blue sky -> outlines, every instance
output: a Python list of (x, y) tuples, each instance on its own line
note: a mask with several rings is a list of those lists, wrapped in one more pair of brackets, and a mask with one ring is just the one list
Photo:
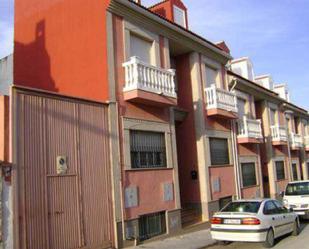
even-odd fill
[[(305, 108), (309, 109), (309, 65), (308, 61), (309, 53), (309, 0), (262, 0), (183, 0), (189, 11), (189, 23), (190, 29), (200, 34), (211, 41), (216, 41), (225, 40), (230, 48), (234, 58), (245, 56), (249, 56), (253, 63), (256, 75), (263, 74), (271, 74), (276, 83), (288, 83), (293, 102)], [(12, 44), (13, 30), (13, 0), (0, 0), (0, 58), (10, 53), (13, 48)], [(147, 6), (160, 0), (142, 0), (143, 4)]]

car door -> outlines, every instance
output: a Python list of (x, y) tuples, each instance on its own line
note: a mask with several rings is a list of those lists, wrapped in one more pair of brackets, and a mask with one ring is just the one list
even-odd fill
[(280, 214), (281, 214), (282, 224), (282, 233), (286, 234), (287, 233), (291, 232), (293, 229), (294, 220), (294, 216), (293, 214), (289, 212), (289, 210), (284, 207), (283, 204), (278, 201), (273, 201), (278, 209)]
[(274, 228), (275, 237), (277, 237), (281, 235), (282, 234), (282, 230), (280, 227), (280, 226), (282, 223), (281, 215), (279, 213), (278, 209), (274, 203), (270, 200), (265, 203), (263, 211), (265, 221), (272, 227)]

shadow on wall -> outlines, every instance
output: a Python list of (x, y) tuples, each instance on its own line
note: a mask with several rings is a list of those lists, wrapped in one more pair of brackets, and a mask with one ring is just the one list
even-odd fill
[(18, 75), (14, 73), (14, 84), (22, 86), (31, 86), (32, 88), (47, 89), (51, 91), (57, 92), (58, 90), (55, 85), (55, 83), (51, 76), (51, 68), (50, 57), (47, 52), (45, 43), (46, 41), (46, 30), (45, 21), (43, 20), (37, 23), (35, 33), (35, 40), (29, 44), (25, 44), (15, 41), (14, 44), (14, 70), (18, 71)]

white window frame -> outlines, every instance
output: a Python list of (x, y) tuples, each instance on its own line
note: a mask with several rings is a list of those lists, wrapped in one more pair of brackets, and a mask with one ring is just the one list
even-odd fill
[[(207, 134), (205, 138), (206, 139), (207, 151), (207, 152), (209, 156), (207, 158), (207, 163), (208, 167), (215, 167), (230, 166), (232, 165), (234, 160), (232, 150), (232, 144), (231, 137), (229, 132), (220, 131), (212, 130), (207, 130)], [(212, 165), (211, 163), (211, 159), (210, 142), (209, 138), (216, 138), (227, 139), (228, 145), (229, 163), (230, 164), (220, 165)]]
[[(281, 181), (283, 181), (289, 178), (286, 177), (288, 177), (287, 172), (288, 174), (287, 164), (285, 158), (286, 157), (275, 157), (277, 158), (273, 159), (274, 178), (276, 182)], [(279, 161), (283, 161), (284, 165), (284, 174), (285, 178), (284, 179), (280, 179), (278, 180), (277, 178), (276, 163), (277, 162)]]
[[(202, 79), (204, 88), (206, 87), (210, 87), (210, 85), (207, 85), (206, 67), (208, 67), (214, 70), (216, 70), (218, 71), (218, 75), (216, 79), (216, 82), (214, 82), (217, 88), (228, 90), (224, 85), (224, 81), (222, 75), (222, 65), (218, 62), (203, 55), (202, 58)], [(210, 84), (212, 84), (211, 82)]]
[(300, 179), (300, 175), (301, 177), (300, 173), (299, 169), (300, 171), (300, 165), (299, 160), (295, 159), (292, 159), (291, 162), (291, 167), (292, 175), (293, 179), (291, 180), (294, 180), (293, 171), (292, 165), (295, 164), (296, 164), (297, 176), (298, 179)]
[[(125, 170), (132, 170), (139, 171), (150, 170), (163, 169), (174, 168), (172, 144), (172, 133), (169, 124), (161, 122), (149, 121), (137, 119), (127, 118), (123, 118), (124, 136), (123, 146), (124, 152), (124, 166)], [(164, 133), (165, 140), (166, 156), (166, 166), (158, 168), (132, 168), (131, 163), (130, 137), (130, 130), (135, 130), (155, 132), (159, 132)]]
[(135, 55), (131, 55), (131, 44), (130, 46), (131, 38), (131, 34), (139, 37), (147, 41), (152, 42), (152, 45), (150, 55), (150, 64), (157, 67), (160, 67), (160, 48), (159, 35), (155, 34), (136, 25), (128, 21), (124, 21), (124, 46), (125, 62), (130, 60), (130, 58)]
[[(254, 156), (250, 157), (252, 156), (248, 157), (240, 156), (239, 159), (240, 170), (241, 188), (250, 188), (259, 186), (260, 184), (259, 174), (257, 164), (258, 166), (258, 158)], [(248, 186), (243, 186), (243, 180), (242, 169), (242, 165), (240, 165), (245, 163), (254, 163), (255, 167), (255, 173), (256, 181), (256, 185)]]
[[(175, 5), (173, 5), (173, 10), (174, 22), (179, 25), (185, 28), (187, 28), (186, 17), (186, 12), (182, 9)], [(183, 21), (182, 19), (183, 23), (181, 24), (176, 22), (175, 17), (175, 10), (181, 12), (183, 17)]]
[(274, 116), (275, 120), (274, 119), (275, 124), (274, 125), (280, 125), (280, 120), (279, 116), (278, 105), (274, 104), (269, 102), (268, 104), (269, 110), (269, 122), (270, 124), (268, 125), (272, 126), (273, 124), (271, 124), (271, 111), (274, 111), (275, 113), (275, 118)]

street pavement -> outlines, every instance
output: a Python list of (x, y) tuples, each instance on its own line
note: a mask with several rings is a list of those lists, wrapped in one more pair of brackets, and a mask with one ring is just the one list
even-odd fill
[[(278, 239), (276, 245), (272, 248), (277, 249), (309, 249), (309, 223), (308, 221), (306, 222), (302, 222), (301, 226), (302, 230), (300, 234), (296, 237), (292, 236), (285, 236), (281, 238)], [(215, 244), (204, 248), (207, 249), (260, 249), (264, 248), (262, 244), (258, 243), (231, 243), (227, 245), (221, 245)]]

